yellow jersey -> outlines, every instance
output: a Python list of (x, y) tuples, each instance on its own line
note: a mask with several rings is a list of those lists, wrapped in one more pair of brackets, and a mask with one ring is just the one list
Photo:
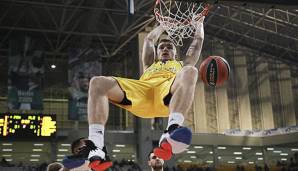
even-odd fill
[(140, 80), (148, 80), (153, 78), (162, 77), (171, 77), (175, 75), (176, 73), (182, 69), (182, 61), (170, 60), (172, 61), (164, 61), (166, 62), (160, 61), (154, 62), (151, 66), (147, 68), (141, 77)]

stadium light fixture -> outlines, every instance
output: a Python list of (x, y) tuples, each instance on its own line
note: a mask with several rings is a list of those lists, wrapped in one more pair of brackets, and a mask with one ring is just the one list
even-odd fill
[(235, 152), (232, 154), (237, 155), (241, 155), (243, 153), (241, 152)]
[(55, 63), (54, 65), (53, 63), (51, 66), (52, 69), (55, 69), (56, 67)]
[(2, 149), (2, 151), (6, 152), (10, 152), (14, 150), (12, 149)]
[(40, 155), (38, 154), (32, 154), (31, 157), (40, 157)]
[(9, 154), (3, 154), (2, 157), (11, 157), (13, 155)]
[(36, 152), (40, 152), (44, 150), (40, 149), (32, 149), (32, 151)]
[(11, 146), (13, 144), (11, 143), (2, 143), (3, 146)]
[(283, 151), (273, 151), (273, 153), (281, 153)]
[(187, 151), (188, 154), (192, 154), (196, 153), (196, 151)]
[(59, 152), (67, 152), (69, 150), (67, 149), (58, 149)]
[(116, 144), (115, 147), (121, 147), (119, 148), (127, 147), (123, 144)]
[(222, 150), (226, 149), (226, 147), (220, 146), (218, 147), (217, 148), (217, 149), (221, 149)]
[(57, 157), (64, 157), (66, 155), (64, 154), (57, 154)]
[(251, 150), (251, 147), (244, 147), (241, 149), (246, 150)]
[(30, 159), (31, 162), (38, 162), (40, 160), (38, 159)]

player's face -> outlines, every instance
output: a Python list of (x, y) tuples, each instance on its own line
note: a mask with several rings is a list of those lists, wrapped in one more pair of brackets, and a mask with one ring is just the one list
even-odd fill
[(157, 48), (157, 53), (158, 59), (163, 61), (164, 60), (171, 60), (175, 59), (176, 52), (176, 48), (173, 43), (169, 42), (163, 42), (159, 43), (159, 44)]
[(87, 78), (80, 78), (79, 81), (80, 88), (83, 92), (87, 92), (89, 87), (89, 79)]
[(154, 169), (155, 170), (161, 170), (163, 166), (164, 162), (164, 160), (159, 158), (158, 157), (153, 154), (155, 153), (151, 153), (150, 156), (150, 160), (148, 161), (148, 165)]

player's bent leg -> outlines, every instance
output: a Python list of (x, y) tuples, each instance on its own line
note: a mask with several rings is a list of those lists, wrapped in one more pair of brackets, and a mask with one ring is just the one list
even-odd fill
[(165, 160), (169, 160), (172, 156), (172, 155), (176, 153), (180, 153), (186, 150), (189, 146), (191, 142), (192, 137), (192, 133), (190, 129), (183, 127), (184, 118), (183, 114), (187, 113), (192, 103), (194, 96), (195, 86), (198, 76), (198, 72), (196, 68), (192, 66), (184, 66), (182, 70), (178, 73), (174, 82), (171, 88), (171, 92), (173, 95), (169, 104), (170, 112), (167, 129), (160, 139), (160, 143), (159, 147), (154, 149), (155, 155)]
[[(109, 109), (109, 99), (117, 102), (121, 102), (124, 97), (124, 92), (123, 92), (115, 79), (111, 77), (98, 76), (92, 78), (90, 82), (88, 104), (88, 111), (89, 133), (89, 137), (90, 142), (94, 143), (94, 148), (87, 148), (86, 153), (88, 158), (90, 162), (89, 167), (93, 170), (98, 171), (102, 171), (112, 166), (112, 162), (110, 160), (104, 147), (104, 128), (106, 123), (108, 119)], [(89, 146), (92, 147), (92, 145)]]

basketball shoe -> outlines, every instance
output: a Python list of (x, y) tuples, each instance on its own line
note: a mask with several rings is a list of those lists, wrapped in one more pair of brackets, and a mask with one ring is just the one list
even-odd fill
[(77, 159), (88, 159), (90, 162), (88, 166), (94, 171), (103, 171), (111, 167), (112, 165), (112, 163), (107, 153), (106, 147), (104, 147), (101, 149), (95, 146), (95, 144), (90, 140), (85, 140), (85, 146), (81, 147), (79, 153), (71, 156), (68, 156), (68, 159), (73, 159), (74, 162)]
[(173, 124), (167, 129), (169, 130), (165, 130), (160, 139), (159, 143), (159, 147), (155, 148), (153, 151), (156, 156), (163, 159), (164, 160), (170, 160), (173, 154), (177, 154), (187, 150), (191, 142), (192, 137), (192, 133), (190, 129), (186, 128), (187, 127), (180, 126), (177, 124)]

